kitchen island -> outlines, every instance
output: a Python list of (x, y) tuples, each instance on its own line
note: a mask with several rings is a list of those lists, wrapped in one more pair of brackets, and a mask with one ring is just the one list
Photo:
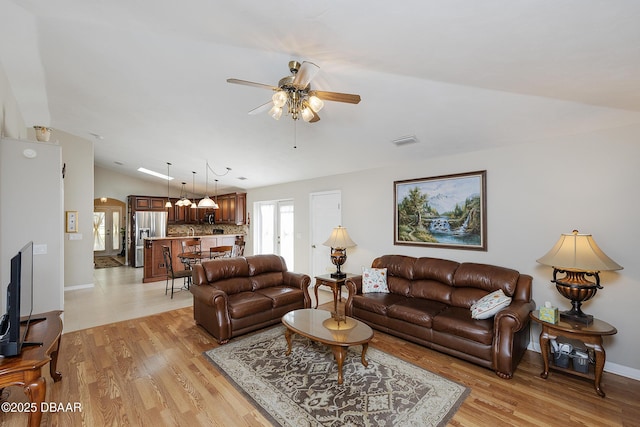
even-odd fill
[(238, 238), (244, 238), (244, 235), (232, 234), (223, 234), (221, 235), (180, 236), (152, 238), (146, 238), (144, 245), (144, 266), (143, 283), (164, 280), (167, 276), (167, 272), (162, 252), (162, 246), (167, 246), (171, 247), (172, 262), (175, 270), (180, 270), (184, 268), (182, 263), (178, 257), (182, 252), (182, 241), (198, 239), (201, 243), (201, 251), (208, 252), (210, 247), (221, 246), (233, 246)]

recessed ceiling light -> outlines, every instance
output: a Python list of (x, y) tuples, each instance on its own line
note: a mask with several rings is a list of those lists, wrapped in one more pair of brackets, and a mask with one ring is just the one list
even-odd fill
[(247, 178), (243, 176), (239, 177), (236, 179), (243, 180), (247, 180)]
[(114, 161), (115, 164), (121, 166), (122, 166), (124, 165), (125, 164), (119, 161)]
[(99, 140), (103, 140), (104, 138), (103, 136), (96, 133), (90, 132), (88, 133), (94, 137), (94, 138)]
[(156, 172), (142, 167), (136, 169), (140, 172), (154, 176), (166, 180), (173, 180), (174, 178), (161, 173)]

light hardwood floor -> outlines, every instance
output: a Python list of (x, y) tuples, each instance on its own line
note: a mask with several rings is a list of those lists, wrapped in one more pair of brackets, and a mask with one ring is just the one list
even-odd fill
[[(153, 315), (89, 328), (80, 327), (63, 335), (58, 367), (63, 375), (62, 381), (55, 383), (47, 376), (47, 401), (65, 404), (79, 402), (83, 412), (46, 413), (43, 418), (42, 426), (268, 426), (266, 419), (203, 357), (202, 352), (217, 346), (215, 340), (202, 329), (194, 324), (189, 292), (182, 295), (190, 303), (174, 298), (174, 303), (188, 306)], [(527, 352), (512, 380), (502, 380), (491, 371), (382, 333), (377, 332), (370, 345), (470, 387), (472, 391), (451, 421), (451, 426), (637, 426), (640, 419), (640, 382), (605, 373), (602, 385), (608, 396), (604, 399), (596, 396), (591, 381), (551, 372), (548, 381), (539, 377), (542, 366), (539, 353)], [(0, 414), (1, 425), (24, 426), (26, 422), (25, 414)], [(27, 401), (20, 388), (12, 388), (10, 400)], [(137, 304), (121, 295), (121, 288), (114, 291), (121, 299), (120, 307)], [(105, 281), (95, 292), (107, 295), (113, 290)], [(105, 272), (105, 277), (116, 277), (117, 272)], [(67, 317), (72, 314), (74, 310), (67, 304)], [(164, 298), (164, 281), (159, 292)]]

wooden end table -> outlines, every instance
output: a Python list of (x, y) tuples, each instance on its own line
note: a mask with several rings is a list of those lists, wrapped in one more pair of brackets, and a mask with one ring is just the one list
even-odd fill
[(0, 358), (0, 389), (14, 385), (19, 385), (23, 387), (25, 392), (33, 406), (34, 412), (29, 412), (28, 425), (34, 427), (40, 425), (42, 415), (41, 406), (46, 394), (46, 382), (42, 374), (42, 368), (45, 364), (50, 363), (50, 374), (55, 382), (60, 381), (62, 377), (61, 373), (57, 371), (57, 361), (61, 335), (63, 327), (60, 316), (62, 312), (57, 310), (45, 313), (31, 315), (32, 320), (38, 318), (43, 320), (35, 321), (30, 325), (25, 341), (42, 343), (42, 345), (23, 347), (21, 354), (17, 356)]
[(334, 312), (337, 313), (337, 309), (338, 301), (341, 300), (341, 287), (345, 284), (347, 279), (357, 277), (360, 275), (351, 274), (347, 273), (345, 278), (336, 278), (331, 276), (330, 274), (317, 276), (315, 277), (314, 294), (316, 301), (315, 309), (318, 307), (318, 287), (324, 285), (330, 287), (333, 293), (334, 303)]
[(548, 376), (550, 367), (549, 358), (550, 351), (549, 340), (555, 339), (559, 336), (564, 336), (568, 338), (573, 338), (583, 342), (587, 348), (594, 349), (595, 359), (595, 366), (593, 374), (579, 372), (569, 368), (564, 368), (556, 366), (551, 366), (552, 369), (594, 380), (594, 387), (597, 394), (602, 397), (606, 396), (601, 387), (601, 380), (606, 358), (606, 354), (602, 342), (602, 336), (613, 335), (617, 333), (616, 328), (604, 321), (594, 318), (592, 323), (588, 325), (560, 320), (555, 324), (541, 320), (539, 316), (539, 309), (530, 313), (530, 318), (541, 325), (542, 329), (539, 339), (544, 366), (544, 370), (540, 376), (545, 380)]

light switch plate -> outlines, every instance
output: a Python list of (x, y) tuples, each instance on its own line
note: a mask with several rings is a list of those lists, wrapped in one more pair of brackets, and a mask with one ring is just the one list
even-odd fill
[(34, 244), (33, 247), (33, 254), (36, 255), (43, 254), (47, 254), (47, 244)]

